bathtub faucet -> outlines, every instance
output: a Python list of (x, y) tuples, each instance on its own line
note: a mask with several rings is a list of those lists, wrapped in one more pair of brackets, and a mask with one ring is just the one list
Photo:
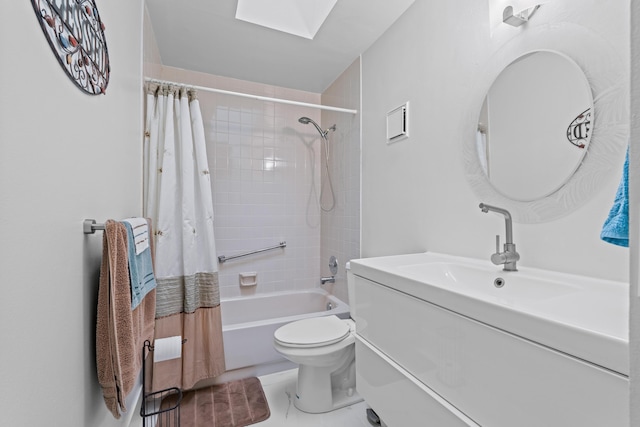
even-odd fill
[(327, 283), (335, 283), (335, 276), (331, 276), (329, 277), (321, 277), (320, 282), (321, 280), (321, 285), (323, 285)]
[(321, 285), (325, 285), (327, 283), (335, 283), (335, 275), (337, 274), (338, 268), (338, 262), (335, 256), (331, 255), (329, 259), (329, 269), (331, 273), (331, 277), (321, 277), (320, 282), (321, 280)]
[(496, 253), (491, 255), (491, 261), (496, 265), (504, 265), (503, 271), (517, 271), (516, 263), (520, 258), (520, 256), (516, 250), (516, 246), (513, 242), (512, 221), (510, 213), (505, 209), (500, 208), (480, 203), (479, 208), (485, 213), (492, 211), (501, 214), (505, 217), (506, 229), (506, 234), (505, 238), (504, 251), (500, 253), (500, 236), (496, 234)]

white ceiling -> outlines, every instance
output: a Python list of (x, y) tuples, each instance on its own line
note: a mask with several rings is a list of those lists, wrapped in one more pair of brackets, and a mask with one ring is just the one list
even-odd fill
[(313, 40), (303, 38), (235, 19), (237, 0), (146, 0), (147, 6), (162, 59), (164, 65), (283, 87), (321, 93), (412, 4), (415, 0), (339, 0)]

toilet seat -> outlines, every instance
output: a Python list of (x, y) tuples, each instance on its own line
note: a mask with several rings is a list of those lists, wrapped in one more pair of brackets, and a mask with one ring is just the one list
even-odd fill
[(329, 316), (317, 317), (296, 321), (283, 326), (276, 330), (274, 334), (275, 341), (279, 344), (286, 347), (299, 347), (310, 348), (330, 345), (344, 340), (349, 335), (351, 331), (348, 323), (334, 315)]

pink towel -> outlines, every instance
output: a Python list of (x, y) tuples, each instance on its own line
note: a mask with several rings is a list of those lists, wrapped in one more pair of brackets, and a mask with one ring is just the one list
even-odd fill
[(103, 396), (107, 407), (116, 419), (120, 418), (120, 413), (126, 411), (125, 398), (133, 388), (142, 366), (142, 348), (145, 340), (153, 340), (155, 315), (155, 289), (150, 292), (132, 312), (128, 261), (127, 233), (124, 224), (111, 220), (107, 220), (103, 237), (103, 254), (100, 275), (98, 295), (96, 334), (96, 358), (98, 379), (103, 391)]

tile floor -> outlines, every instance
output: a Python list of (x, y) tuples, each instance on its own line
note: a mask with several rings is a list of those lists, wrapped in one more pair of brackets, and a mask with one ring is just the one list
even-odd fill
[(270, 408), (271, 414), (267, 420), (251, 425), (257, 427), (371, 427), (366, 416), (367, 403), (362, 402), (324, 414), (308, 414), (297, 409), (290, 398), (295, 396), (297, 369), (293, 369), (259, 377), (261, 382)]

